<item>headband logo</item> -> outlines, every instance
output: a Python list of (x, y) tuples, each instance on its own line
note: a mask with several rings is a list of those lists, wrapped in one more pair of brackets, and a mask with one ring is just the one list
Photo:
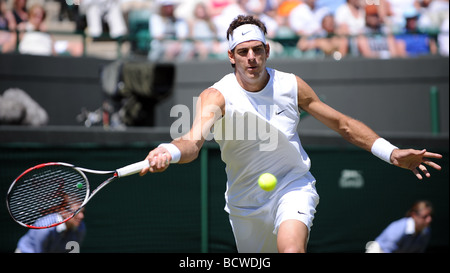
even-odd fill
[(234, 30), (230, 38), (229, 39), (229, 49), (232, 50), (239, 44), (244, 42), (251, 41), (253, 40), (260, 41), (265, 44), (266, 44), (265, 36), (263, 32), (257, 25), (251, 24), (246, 24), (240, 26)]

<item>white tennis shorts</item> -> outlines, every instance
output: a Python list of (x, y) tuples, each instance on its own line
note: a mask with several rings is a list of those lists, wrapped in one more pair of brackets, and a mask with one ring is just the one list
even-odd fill
[(239, 216), (230, 214), (230, 221), (235, 238), (238, 251), (242, 253), (274, 253), (278, 252), (277, 247), (277, 235), (280, 224), (284, 221), (293, 219), (298, 220), (305, 224), (310, 232), (317, 204), (319, 203), (319, 197), (314, 187), (307, 190), (294, 190), (286, 192), (278, 197), (270, 200), (264, 207), (257, 210), (257, 213), (245, 216)]

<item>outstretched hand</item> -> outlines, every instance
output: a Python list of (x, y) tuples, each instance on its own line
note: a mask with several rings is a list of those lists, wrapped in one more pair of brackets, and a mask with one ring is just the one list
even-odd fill
[(424, 148), (423, 150), (407, 149), (394, 149), (391, 155), (391, 161), (394, 165), (402, 168), (411, 170), (420, 181), (423, 178), (421, 172), (427, 177), (427, 178), (431, 176), (427, 169), (426, 165), (433, 168), (437, 170), (441, 170), (441, 166), (430, 160), (433, 159), (438, 159), (442, 158), (442, 155), (437, 153), (427, 152)]

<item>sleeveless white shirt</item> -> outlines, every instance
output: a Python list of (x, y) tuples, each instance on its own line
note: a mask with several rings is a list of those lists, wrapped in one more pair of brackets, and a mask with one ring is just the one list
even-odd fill
[[(214, 124), (214, 138), (221, 148), (222, 160), (226, 163), (227, 183), (227, 189), (225, 194), (226, 204), (225, 210), (234, 215), (249, 215), (261, 208), (273, 197), (283, 191), (288, 191), (292, 189), (308, 190), (315, 185), (315, 179), (309, 172), (311, 164), (309, 158), (302, 146), (297, 131), (297, 127), (300, 115), (297, 102), (297, 83), (295, 75), (267, 68), (270, 78), (265, 88), (257, 92), (250, 92), (243, 89), (238, 82), (234, 73), (228, 74), (212, 86), (224, 95), (225, 103), (225, 115)], [(275, 189), (269, 192), (263, 191), (258, 185), (258, 179), (261, 174), (266, 172), (272, 173), (277, 177), (278, 183)]]

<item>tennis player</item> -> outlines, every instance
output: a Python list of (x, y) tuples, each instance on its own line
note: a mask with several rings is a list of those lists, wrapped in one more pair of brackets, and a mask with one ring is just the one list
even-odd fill
[[(307, 112), (338, 133), (349, 142), (370, 152), (387, 162), (396, 166), (410, 170), (420, 179), (430, 176), (427, 166), (440, 170), (440, 166), (430, 160), (442, 158), (440, 154), (432, 153), (425, 150), (399, 149), (378, 135), (364, 124), (339, 112), (322, 102), (309, 85), (298, 76), (266, 67), (266, 62), (270, 54), (270, 48), (265, 38), (266, 28), (262, 22), (250, 16), (239, 16), (230, 24), (227, 34), (229, 45), (228, 57), (235, 72), (227, 75), (201, 93), (196, 108), (196, 116), (190, 130), (187, 134), (168, 143), (164, 143), (150, 152), (146, 158), (150, 161), (150, 167), (142, 170), (141, 175), (151, 172), (160, 172), (166, 170), (170, 163), (187, 163), (196, 159), (208, 133), (213, 129), (215, 139), (220, 146), (222, 159), (226, 164), (227, 182), (225, 210), (229, 213), (230, 221), (239, 252), (306, 252), (309, 235), (319, 198), (315, 186), (316, 180), (310, 172), (310, 160), (303, 148), (297, 132), (300, 109)], [(266, 192), (258, 187), (257, 179), (263, 172), (270, 172), (278, 178), (278, 183), (274, 191)], [(276, 136), (276, 147), (264, 146), (270, 138), (259, 135), (261, 128), (253, 124), (262, 120), (266, 122), (265, 132), (269, 129), (268, 136)], [(239, 120), (247, 121), (245, 128), (247, 138), (237, 137)], [(251, 130), (257, 130), (256, 137), (252, 134)], [(229, 134), (228, 130), (235, 130)]]

